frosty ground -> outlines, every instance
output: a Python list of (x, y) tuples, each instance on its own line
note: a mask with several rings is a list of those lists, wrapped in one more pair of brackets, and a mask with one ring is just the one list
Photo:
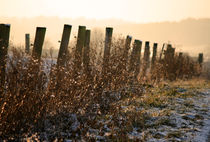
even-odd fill
[[(118, 112), (102, 113), (97, 111), (97, 115), (91, 115), (85, 116), (85, 115), (62, 113), (56, 116), (50, 115), (46, 118), (43, 131), (33, 132), (25, 136), (24, 140), (53, 141), (131, 141), (163, 142), (167, 141), (208, 142), (208, 136), (210, 132), (210, 92), (209, 83), (204, 81), (185, 81), (177, 83), (162, 83), (157, 86), (149, 85), (143, 85), (142, 90), (142, 96), (123, 96), (119, 93), (111, 93), (108, 95), (113, 95), (117, 101), (111, 102), (110, 107), (119, 107)], [(127, 91), (135, 90), (136, 87), (131, 88)]]

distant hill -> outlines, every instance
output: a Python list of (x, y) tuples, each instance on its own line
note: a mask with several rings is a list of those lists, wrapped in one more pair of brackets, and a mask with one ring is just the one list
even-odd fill
[(118, 34), (122, 34), (124, 37), (128, 34), (132, 36), (137, 39), (144, 41), (148, 40), (152, 42), (157, 42), (161, 44), (169, 41), (176, 46), (178, 50), (184, 51), (188, 51), (193, 55), (199, 52), (203, 52), (210, 57), (210, 19), (194, 19), (190, 18), (177, 22), (170, 22), (148, 23), (143, 24), (139, 23), (132, 23), (120, 20), (114, 19), (100, 20), (80, 18), (76, 19), (70, 19), (54, 17), (45, 17), (23, 18), (10, 18), (0, 17), (0, 23), (7, 23), (11, 24), (11, 40), (16, 44), (24, 44), (24, 33), (30, 33), (33, 40), (35, 34), (35, 30), (37, 26), (46, 26), (47, 28), (46, 40), (48, 45), (52, 46), (59, 47), (59, 43), (57, 42), (61, 37), (64, 24), (69, 24), (73, 25), (73, 28), (71, 38), (76, 36), (78, 25), (84, 25), (91, 29), (95, 27), (102, 28), (102, 31), (104, 31), (105, 27), (110, 26), (114, 27), (114, 33)]

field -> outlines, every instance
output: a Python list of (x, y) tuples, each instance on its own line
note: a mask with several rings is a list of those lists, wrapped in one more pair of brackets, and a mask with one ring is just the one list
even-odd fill
[[(171, 44), (165, 44), (161, 50), (157, 50), (158, 44), (153, 44), (153, 51), (149, 42), (145, 42), (145, 47), (142, 41), (136, 40), (131, 44), (132, 39), (129, 35), (127, 38), (119, 37), (112, 37), (112, 28), (106, 28), (106, 33), (105, 40), (98, 40), (90, 41), (90, 30), (86, 30), (84, 26), (79, 27), (77, 40), (68, 47), (71, 26), (65, 25), (60, 47), (57, 58), (52, 57), (53, 50), (46, 56), (42, 55), (42, 47), (44, 40), (45, 28), (37, 28), (37, 34), (32, 51), (26, 52), (16, 47), (7, 46), (8, 51), (4, 57), (2, 52), (0, 58), (5, 60), (1, 62), (0, 115), (0, 140), (35, 141), (190, 141), (207, 140), (210, 126), (209, 117), (210, 119), (209, 96), (210, 92), (209, 71), (208, 64), (203, 62), (203, 54), (199, 54), (199, 57), (195, 59), (183, 53), (177, 53)], [(6, 44), (2, 42), (0, 46), (3, 51), (6, 49), (1, 47)]]

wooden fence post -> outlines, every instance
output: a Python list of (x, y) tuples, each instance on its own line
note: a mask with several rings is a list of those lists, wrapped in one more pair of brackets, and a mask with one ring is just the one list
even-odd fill
[(179, 55), (178, 59), (179, 57), (179, 59), (182, 58), (183, 54), (183, 52), (180, 52)]
[(86, 27), (84, 26), (79, 26), (77, 40), (75, 55), (75, 71), (77, 72), (81, 69), (82, 59), (82, 51), (85, 43)]
[(133, 49), (131, 54), (130, 63), (130, 71), (134, 76), (135, 80), (136, 79), (139, 73), (140, 67), (140, 61), (141, 53), (142, 41), (138, 40), (135, 40), (134, 43)]
[(168, 43), (167, 48), (164, 54), (165, 54), (164, 60), (164, 64), (165, 68), (164, 66), (166, 72), (165, 73), (165, 78), (170, 80), (174, 80), (176, 77), (174, 74), (174, 68), (175, 70), (174, 64), (175, 64), (174, 60), (175, 62), (174, 58), (175, 52), (175, 47), (174, 49), (170, 43), (169, 45)]
[(179, 52), (178, 59), (178, 63), (179, 65), (182, 64), (183, 60), (183, 52)]
[(111, 50), (111, 46), (112, 38), (113, 28), (109, 27), (107, 27), (106, 30), (105, 44), (104, 53), (103, 64), (102, 73), (105, 74), (107, 73), (108, 69), (107, 70), (109, 63), (109, 59)]
[(128, 53), (130, 49), (130, 45), (132, 40), (132, 37), (128, 35), (126, 39), (124, 53), (123, 54), (123, 58), (122, 65), (123, 65), (122, 69), (125, 70), (126, 70), (126, 68), (128, 60)]
[(144, 67), (143, 65), (142, 76), (144, 77), (146, 74), (148, 67), (149, 69), (150, 55), (150, 48), (149, 41), (146, 41), (145, 44), (144, 57), (143, 63)]
[(36, 59), (40, 60), (42, 52), (43, 45), (46, 31), (46, 28), (44, 27), (37, 27), (36, 29), (36, 33), (35, 37), (33, 50), (32, 52), (32, 56)]
[(90, 69), (89, 65), (90, 59), (89, 55), (90, 51), (90, 39), (91, 31), (90, 30), (86, 30), (85, 39), (84, 48), (83, 61), (84, 65), (84, 69), (87, 75), (90, 75)]
[(9, 41), (10, 29), (10, 25), (0, 24), (0, 98), (2, 93), (3, 95), (4, 90), (5, 80), (6, 64), (7, 55), (8, 51)]
[(198, 64), (199, 62), (200, 66), (202, 66), (203, 60), (203, 53), (199, 53), (198, 60)]
[(164, 43), (162, 47), (159, 59), (160, 61), (162, 59), (162, 55), (164, 51), (165, 45), (167, 44)]
[(172, 60), (174, 57), (175, 53), (175, 49), (174, 47), (173, 49), (171, 44), (168, 44), (167, 47), (165, 54), (165, 60)]
[(66, 56), (68, 48), (69, 41), (70, 39), (70, 35), (72, 27), (73, 26), (69, 25), (65, 24), (64, 27), (62, 37), (59, 51), (58, 55), (57, 64), (59, 66), (64, 66), (66, 62)]
[(156, 43), (154, 43), (153, 48), (152, 63), (151, 61), (152, 67), (152, 71), (154, 69), (156, 60), (157, 52), (157, 48), (158, 44)]
[(176, 74), (177, 77), (181, 77), (182, 72), (183, 68), (183, 52), (179, 52), (178, 58), (178, 62), (177, 66), (178, 70)]
[(29, 54), (30, 52), (30, 34), (25, 34), (25, 53)]

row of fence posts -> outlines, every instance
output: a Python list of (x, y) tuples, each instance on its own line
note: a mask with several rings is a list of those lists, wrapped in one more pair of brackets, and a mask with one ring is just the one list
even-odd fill
[[(74, 64), (75, 71), (81, 70), (82, 61), (85, 71), (88, 75), (90, 72), (89, 64), (90, 60), (89, 54), (90, 50), (90, 41), (91, 31), (87, 30), (85, 26), (79, 26), (75, 55), (75, 59)], [(129, 62), (128, 70), (133, 73), (136, 78), (139, 75), (141, 59), (142, 41), (138, 40), (134, 40), (134, 45), (131, 52), (130, 61), (128, 61), (129, 57), (130, 43), (131, 45), (132, 37), (127, 35), (123, 56), (123, 60), (124, 64), (122, 66), (123, 70), (126, 70), (127, 62)], [(10, 25), (0, 24), (0, 70), (1, 68), (0, 75), (1, 90), (3, 90), (5, 81), (6, 61), (9, 44)], [(57, 66), (65, 66), (66, 62), (66, 56), (68, 48), (72, 26), (65, 24), (64, 27), (60, 47), (57, 60)], [(109, 69), (109, 60), (111, 52), (112, 37), (113, 33), (113, 28), (108, 27), (106, 30), (105, 38), (104, 53), (102, 71), (102, 76), (106, 76)], [(37, 27), (36, 30), (35, 38), (33, 46), (32, 55), (35, 59), (40, 60), (41, 58), (43, 45), (46, 31), (46, 27)], [(148, 41), (146, 41), (145, 46), (143, 60), (142, 76), (146, 75), (146, 73), (150, 65), (150, 46)], [(174, 57), (175, 53), (175, 48), (172, 48), (172, 44), (164, 44), (161, 51), (160, 60), (164, 51), (165, 46), (167, 45), (167, 49), (165, 50), (164, 57), (170, 59)], [(157, 55), (157, 50), (158, 44), (154, 42), (153, 49), (153, 53), (151, 61), (151, 69), (153, 71)], [(25, 52), (28, 53), (30, 52), (30, 34), (25, 34)], [(203, 53), (200, 53), (198, 59), (200, 66), (203, 62)], [(178, 54), (181, 58), (182, 53)]]

